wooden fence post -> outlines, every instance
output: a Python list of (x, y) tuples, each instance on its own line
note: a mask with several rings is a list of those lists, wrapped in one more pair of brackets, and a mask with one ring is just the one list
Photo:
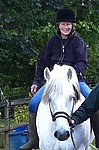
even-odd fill
[(9, 109), (10, 109), (9, 106), (10, 108), (9, 104), (9, 100), (8, 99), (4, 100), (6, 101), (5, 114), (5, 126), (7, 129), (7, 131), (5, 133), (6, 141), (5, 146), (6, 150), (10, 150), (10, 143), (9, 139), (10, 127), (10, 122)]
[(30, 99), (29, 97), (25, 98), (20, 98), (12, 100), (10, 100), (6, 97), (4, 95), (2, 91), (1, 90), (0, 88), (0, 112), (2, 107), (4, 109), (3, 114), (4, 112), (3, 116), (4, 114), (4, 127), (1, 127), (0, 129), (0, 133), (5, 133), (3, 134), (4, 136), (4, 142), (3, 140), (4, 144), (4, 150), (10, 150), (10, 141), (11, 143), (10, 139), (10, 135), (11, 131), (17, 127), (24, 125), (27, 125), (28, 123), (29, 122), (24, 122), (17, 125), (11, 126), (10, 121), (11, 121), (10, 118), (10, 114), (11, 106), (16, 107), (14, 106), (21, 105), (28, 104), (28, 103)]

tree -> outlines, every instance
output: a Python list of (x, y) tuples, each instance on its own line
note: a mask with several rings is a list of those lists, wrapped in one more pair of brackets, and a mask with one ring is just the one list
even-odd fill
[(99, 19), (98, 14), (99, 16), (98, 6), (99, 2), (96, 0), (87, 0), (89, 1), (84, 0), (80, 1), (74, 0), (61, 0), (63, 1), (57, 0), (45, 0), (40, 1), (38, 0), (26, 0), (28, 1), (19, 0), (13, 1), (15, 0), (1, 0), (1, 12), (0, 39), (0, 82), (2, 87), (5, 86), (15, 87), (22, 86), (30, 86), (31, 83), (32, 85), (33, 76), (34, 76), (36, 60), (37, 60), (46, 41), (56, 32), (55, 23), (55, 13), (61, 8), (65, 6), (69, 6), (73, 8), (73, 9), (77, 14), (77, 19), (79, 20), (79, 24), (77, 24), (77, 31), (84, 39), (88, 45), (89, 47), (89, 51), (88, 55), (89, 57), (89, 61), (88, 68), (86, 72), (86, 76), (89, 78), (94, 78), (95, 83), (99, 81), (99, 64), (96, 62), (99, 62), (99, 45), (98, 41), (99, 37), (99, 29), (98, 25)]

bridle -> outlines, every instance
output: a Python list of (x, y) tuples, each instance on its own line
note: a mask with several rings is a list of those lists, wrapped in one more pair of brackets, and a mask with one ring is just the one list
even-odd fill
[[(62, 117), (68, 120), (68, 123), (70, 123), (72, 119), (71, 118), (73, 113), (74, 105), (75, 103), (73, 99), (73, 103), (72, 110), (70, 116), (65, 112), (64, 111), (60, 111), (56, 112), (53, 114), (51, 109), (50, 102), (49, 103), (49, 107), (52, 118), (52, 121), (55, 122), (57, 118)], [(70, 133), (73, 144), (73, 145), (75, 149), (76, 150), (77, 150), (74, 140), (73, 136), (73, 132), (74, 132), (72, 127), (70, 127)]]
[(68, 122), (69, 122), (71, 118), (67, 113), (62, 111), (57, 111), (59, 112), (55, 112), (53, 115), (51, 111), (52, 118), (52, 121), (56, 121), (57, 118), (62, 117), (68, 120)]
[(71, 120), (72, 115), (73, 113), (74, 105), (75, 103), (73, 99), (73, 104), (70, 116), (65, 112), (64, 111), (60, 111), (56, 112), (53, 114), (51, 109), (50, 102), (49, 103), (49, 107), (52, 118), (53, 123), (55, 121), (56, 121), (57, 118), (62, 117), (68, 120), (69, 123)]

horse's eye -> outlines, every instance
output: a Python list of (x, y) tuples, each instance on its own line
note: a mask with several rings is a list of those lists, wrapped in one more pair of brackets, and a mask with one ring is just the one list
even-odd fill
[(51, 98), (49, 96), (48, 101), (51, 102)]
[(76, 101), (76, 97), (73, 97), (73, 101)]
[(70, 98), (75, 101), (76, 98), (74, 96), (72, 97)]
[(70, 96), (70, 99), (71, 101), (75, 99), (75, 97), (74, 96)]

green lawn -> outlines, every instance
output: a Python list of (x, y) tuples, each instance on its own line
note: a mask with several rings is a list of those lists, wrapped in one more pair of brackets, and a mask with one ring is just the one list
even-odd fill
[(95, 146), (95, 139), (91, 145), (91, 150), (97, 150), (97, 148)]

